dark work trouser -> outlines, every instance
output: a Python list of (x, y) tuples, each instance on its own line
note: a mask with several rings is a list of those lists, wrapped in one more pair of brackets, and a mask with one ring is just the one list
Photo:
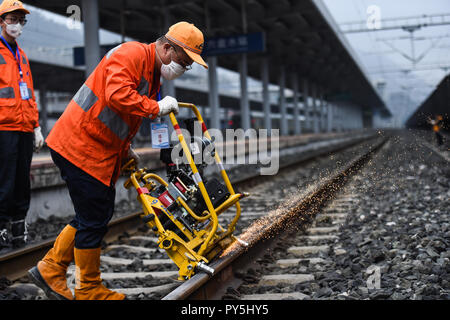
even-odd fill
[(436, 130), (435, 134), (438, 146), (441, 146), (443, 143), (443, 137), (441, 133), (437, 131)]
[(54, 162), (60, 170), (62, 179), (66, 182), (72, 202), (73, 202), (75, 213), (75, 217), (69, 224), (78, 230), (75, 235), (75, 248), (82, 249), (97, 248), (101, 246), (101, 242), (108, 229), (107, 225), (112, 217), (114, 209), (115, 193), (115, 186), (107, 186), (73, 164), (56, 152), (50, 149), (51, 155)]
[(0, 228), (5, 226), (7, 222), (14, 221), (23, 220), (26, 216), (30, 203), (30, 169), (33, 152), (33, 141), (34, 137), (33, 133), (14, 131), (0, 131)]

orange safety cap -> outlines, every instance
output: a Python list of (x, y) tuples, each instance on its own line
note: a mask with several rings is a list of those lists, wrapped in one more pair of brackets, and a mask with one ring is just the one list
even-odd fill
[(190, 58), (195, 62), (201, 65), (207, 69), (208, 67), (201, 55), (204, 45), (204, 40), (203, 33), (196, 27), (193, 24), (183, 21), (175, 24), (171, 26), (165, 36), (169, 40), (181, 47)]
[(30, 12), (26, 9), (24, 8), (22, 3), (21, 1), (9, 0), (5, 0), (1, 3), (0, 8), (0, 15), (14, 11), (21, 11), (25, 13), (26, 14), (30, 14)]

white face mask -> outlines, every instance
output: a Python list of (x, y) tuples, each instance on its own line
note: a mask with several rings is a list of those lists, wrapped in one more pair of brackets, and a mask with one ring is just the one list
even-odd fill
[(156, 50), (156, 53), (161, 62), (161, 73), (162, 77), (166, 80), (173, 80), (184, 74), (184, 73), (187, 70), (179, 64), (173, 61), (173, 60), (168, 64), (164, 64), (159, 56), (158, 52)]
[(6, 26), (6, 30), (7, 34), (16, 39), (18, 37), (21, 35), (23, 27), (20, 23), (14, 24), (7, 24), (5, 21)]

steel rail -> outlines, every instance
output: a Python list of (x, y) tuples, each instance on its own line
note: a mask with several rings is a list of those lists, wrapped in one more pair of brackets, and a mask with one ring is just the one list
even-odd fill
[[(36, 265), (37, 262), (44, 257), (48, 250), (52, 248), (56, 237), (51, 238), (35, 243), (30, 244), (24, 247), (10, 252), (0, 257), (0, 275), (12, 280), (16, 280), (23, 276), (25, 276), (28, 269)], [(140, 216), (141, 212), (137, 212), (126, 216), (115, 219), (108, 224), (108, 232), (105, 236), (104, 240), (108, 242), (115, 240), (120, 235), (126, 231), (128, 232), (143, 225)]]

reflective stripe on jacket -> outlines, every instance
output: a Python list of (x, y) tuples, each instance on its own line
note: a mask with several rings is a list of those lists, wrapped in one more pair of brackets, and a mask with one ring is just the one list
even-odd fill
[(137, 132), (142, 122), (142, 117), (150, 117), (155, 118), (159, 111), (156, 95), (160, 87), (159, 72), (155, 72), (155, 42), (149, 45), (137, 42), (127, 42), (110, 50), (74, 96), (64, 112), (52, 129), (46, 141), (48, 146), (78, 167), (108, 186), (115, 183), (119, 175), (122, 160), (127, 157), (127, 153), (132, 139)]
[(20, 76), (17, 62), (12, 53), (1, 40), (0, 42), (0, 131), (12, 131), (33, 132), (34, 128), (39, 126), (38, 120), (39, 116), (33, 88), (33, 82), (28, 59), (23, 51), (19, 46), (19, 50), (23, 75), (23, 81), (26, 82), (30, 99), (26, 100), (22, 100), (19, 87)]

